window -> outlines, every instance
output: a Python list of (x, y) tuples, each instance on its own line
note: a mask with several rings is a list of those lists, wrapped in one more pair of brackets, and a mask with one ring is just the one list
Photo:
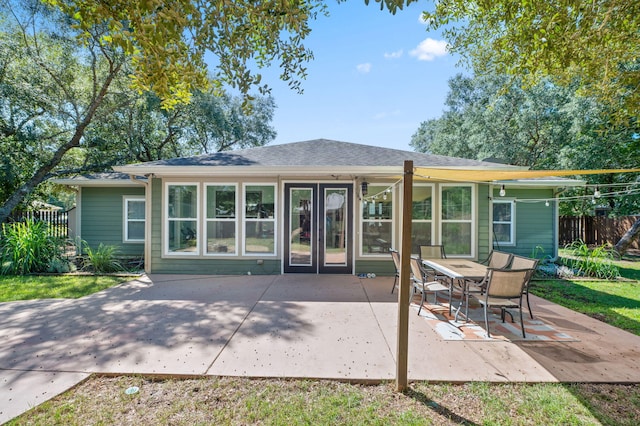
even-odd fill
[(198, 212), (198, 184), (167, 184), (166, 186), (166, 214), (167, 222), (166, 243), (165, 247), (167, 252), (172, 254), (195, 255), (199, 253), (198, 225), (199, 221)]
[(144, 197), (132, 196), (127, 196), (123, 198), (124, 218), (124, 242), (143, 242), (145, 238), (145, 201)]
[(474, 232), (473, 226), (474, 222), (474, 194), (473, 187), (469, 185), (452, 185), (442, 184), (441, 189), (441, 240), (446, 249), (447, 256), (462, 256), (469, 257), (473, 256)]
[(275, 255), (275, 186), (270, 184), (268, 185), (245, 185), (244, 190), (244, 211), (245, 217), (244, 254), (253, 255)]
[(205, 218), (206, 224), (205, 230), (206, 234), (206, 253), (223, 255), (227, 254), (232, 255), (237, 254), (237, 213), (236, 196), (237, 188), (235, 184), (227, 185), (207, 185), (205, 194), (206, 216)]
[(507, 244), (515, 244), (515, 240), (514, 236), (515, 230), (514, 222), (515, 216), (515, 204), (514, 200), (493, 200), (493, 223), (494, 243)]
[(393, 192), (387, 192), (389, 185), (379, 185), (369, 184), (367, 193), (375, 195), (372, 197), (366, 197), (362, 202), (362, 221), (361, 244), (361, 254), (366, 255), (383, 255), (388, 256), (392, 241), (393, 215)]
[(434, 244), (432, 235), (433, 219), (432, 215), (433, 197), (433, 189), (432, 185), (416, 184), (413, 188), (412, 213), (412, 253), (419, 253), (419, 246), (424, 245), (429, 245)]

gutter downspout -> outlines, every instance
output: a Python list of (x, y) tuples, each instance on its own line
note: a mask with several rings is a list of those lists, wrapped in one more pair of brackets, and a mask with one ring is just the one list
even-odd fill
[(144, 181), (133, 175), (129, 175), (131, 181), (144, 186), (145, 190), (145, 229), (144, 252), (144, 270), (146, 274), (149, 274), (151, 270), (151, 246), (150, 242), (151, 232), (151, 198), (151, 182), (154, 174), (146, 175), (148, 181)]

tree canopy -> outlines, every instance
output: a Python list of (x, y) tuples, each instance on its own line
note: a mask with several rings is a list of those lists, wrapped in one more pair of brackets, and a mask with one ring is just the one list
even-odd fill
[[(75, 28), (80, 29), (82, 38), (87, 36), (96, 25), (105, 26), (109, 31), (100, 40), (106, 45), (116, 47), (134, 59), (133, 85), (140, 91), (154, 91), (163, 101), (163, 105), (169, 108), (178, 103), (187, 103), (195, 91), (205, 91), (211, 84), (216, 90), (225, 85), (236, 88), (246, 97), (256, 87), (262, 95), (269, 91), (268, 85), (262, 82), (260, 73), (254, 69), (267, 67), (276, 62), (281, 69), (281, 79), (287, 82), (292, 89), (302, 91), (300, 80), (306, 77), (306, 63), (313, 58), (312, 52), (304, 46), (304, 41), (311, 31), (310, 22), (327, 13), (325, 3), (320, 0), (255, 1), (251, 0), (216, 1), (177, 0), (169, 2), (162, 0), (117, 0), (106, 2), (97, 2), (93, 0), (43, 0), (57, 7), (73, 19)], [(382, 8), (387, 7), (391, 13), (416, 0), (375, 0)], [(206, 54), (212, 54), (215, 62), (208, 70)]]
[(616, 118), (622, 122), (632, 119), (637, 120), (640, 109), (640, 16), (640, 2), (625, 0), (556, 0), (542, 1), (520, 0), (448, 0), (436, 2), (434, 11), (423, 13), (429, 29), (442, 29), (451, 51), (459, 54), (471, 65), (477, 75), (486, 74), (510, 75), (522, 78), (525, 85), (534, 85), (544, 77), (551, 77), (555, 83), (565, 85), (578, 81), (581, 95), (596, 96), (612, 108)]
[(259, 96), (249, 102), (254, 106), (250, 115), (241, 107), (242, 99), (228, 96), (197, 92), (190, 104), (180, 104), (170, 110), (161, 109), (159, 99), (152, 93), (140, 94), (130, 88), (131, 60), (121, 50), (102, 43), (106, 28), (97, 24), (81, 44), (77, 44), (77, 32), (69, 24), (68, 18), (45, 7), (38, 0), (24, 5), (0, 2), (0, 18), (3, 24), (0, 34), (0, 152), (0, 223), (20, 204), (28, 200), (48, 178), (75, 173), (109, 170), (112, 165), (249, 146), (265, 144), (275, 138), (275, 130), (269, 126), (275, 106), (272, 99)]
[[(506, 76), (467, 77), (459, 75), (449, 80), (450, 89), (446, 101), (446, 109), (441, 117), (423, 122), (412, 137), (411, 145), (417, 151), (482, 160), (488, 159), (536, 169), (570, 169), (635, 168), (640, 161), (640, 128), (631, 124), (623, 126), (606, 118), (611, 116), (610, 108), (595, 99), (581, 96), (576, 93), (576, 86), (558, 86), (547, 79), (524, 90), (519, 81)], [(623, 195), (604, 199), (599, 203), (608, 203), (613, 214), (635, 214), (640, 206), (640, 197)], [(588, 177), (591, 184), (601, 184), (603, 189), (609, 185), (620, 185), (635, 180), (635, 176), (623, 174), (605, 174)], [(564, 204), (564, 213), (593, 213), (592, 199), (579, 199), (569, 204)], [(587, 194), (583, 188), (577, 192), (568, 190), (567, 195), (578, 196)], [(592, 193), (594, 188), (588, 188), (588, 194)], [(616, 186), (616, 191), (625, 186)]]

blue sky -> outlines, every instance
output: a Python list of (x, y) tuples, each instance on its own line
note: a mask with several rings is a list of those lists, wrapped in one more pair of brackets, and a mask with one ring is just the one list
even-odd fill
[(263, 82), (270, 86), (277, 106), (273, 123), (278, 133), (275, 144), (323, 138), (408, 150), (411, 137), (418, 128), (421, 122), (441, 115), (448, 90), (448, 80), (457, 73), (467, 73), (464, 68), (457, 66), (458, 59), (444, 51), (445, 44), (438, 33), (428, 33), (424, 24), (420, 22), (420, 12), (430, 6), (431, 2), (419, 2), (392, 15), (372, 1), (367, 7), (362, 0), (351, 0), (345, 3), (327, 2), (330, 8), (330, 17), (320, 17), (312, 23), (313, 31), (304, 44), (313, 51), (315, 59), (308, 64), (308, 78), (302, 81), (303, 94), (298, 94), (278, 79), (278, 70), (262, 70)]

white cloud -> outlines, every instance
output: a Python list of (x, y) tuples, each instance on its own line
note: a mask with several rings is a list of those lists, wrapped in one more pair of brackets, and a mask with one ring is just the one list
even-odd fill
[(363, 63), (357, 65), (356, 68), (359, 73), (361, 73), (365, 74), (370, 72), (372, 67), (372, 64), (370, 63)]
[(400, 50), (393, 52), (387, 53), (386, 51), (384, 54), (384, 58), (389, 59), (396, 59), (402, 57), (403, 53), (403, 51), (401, 48)]
[(381, 120), (393, 117), (397, 117), (401, 115), (403, 113), (399, 110), (393, 110), (395, 111), (385, 112), (380, 112), (374, 115), (373, 118), (375, 120)]
[(438, 57), (447, 55), (447, 45), (446, 41), (442, 40), (438, 40), (427, 38), (420, 43), (415, 49), (410, 51), (409, 54), (415, 57), (419, 60), (424, 61), (429, 61), (433, 60)]

